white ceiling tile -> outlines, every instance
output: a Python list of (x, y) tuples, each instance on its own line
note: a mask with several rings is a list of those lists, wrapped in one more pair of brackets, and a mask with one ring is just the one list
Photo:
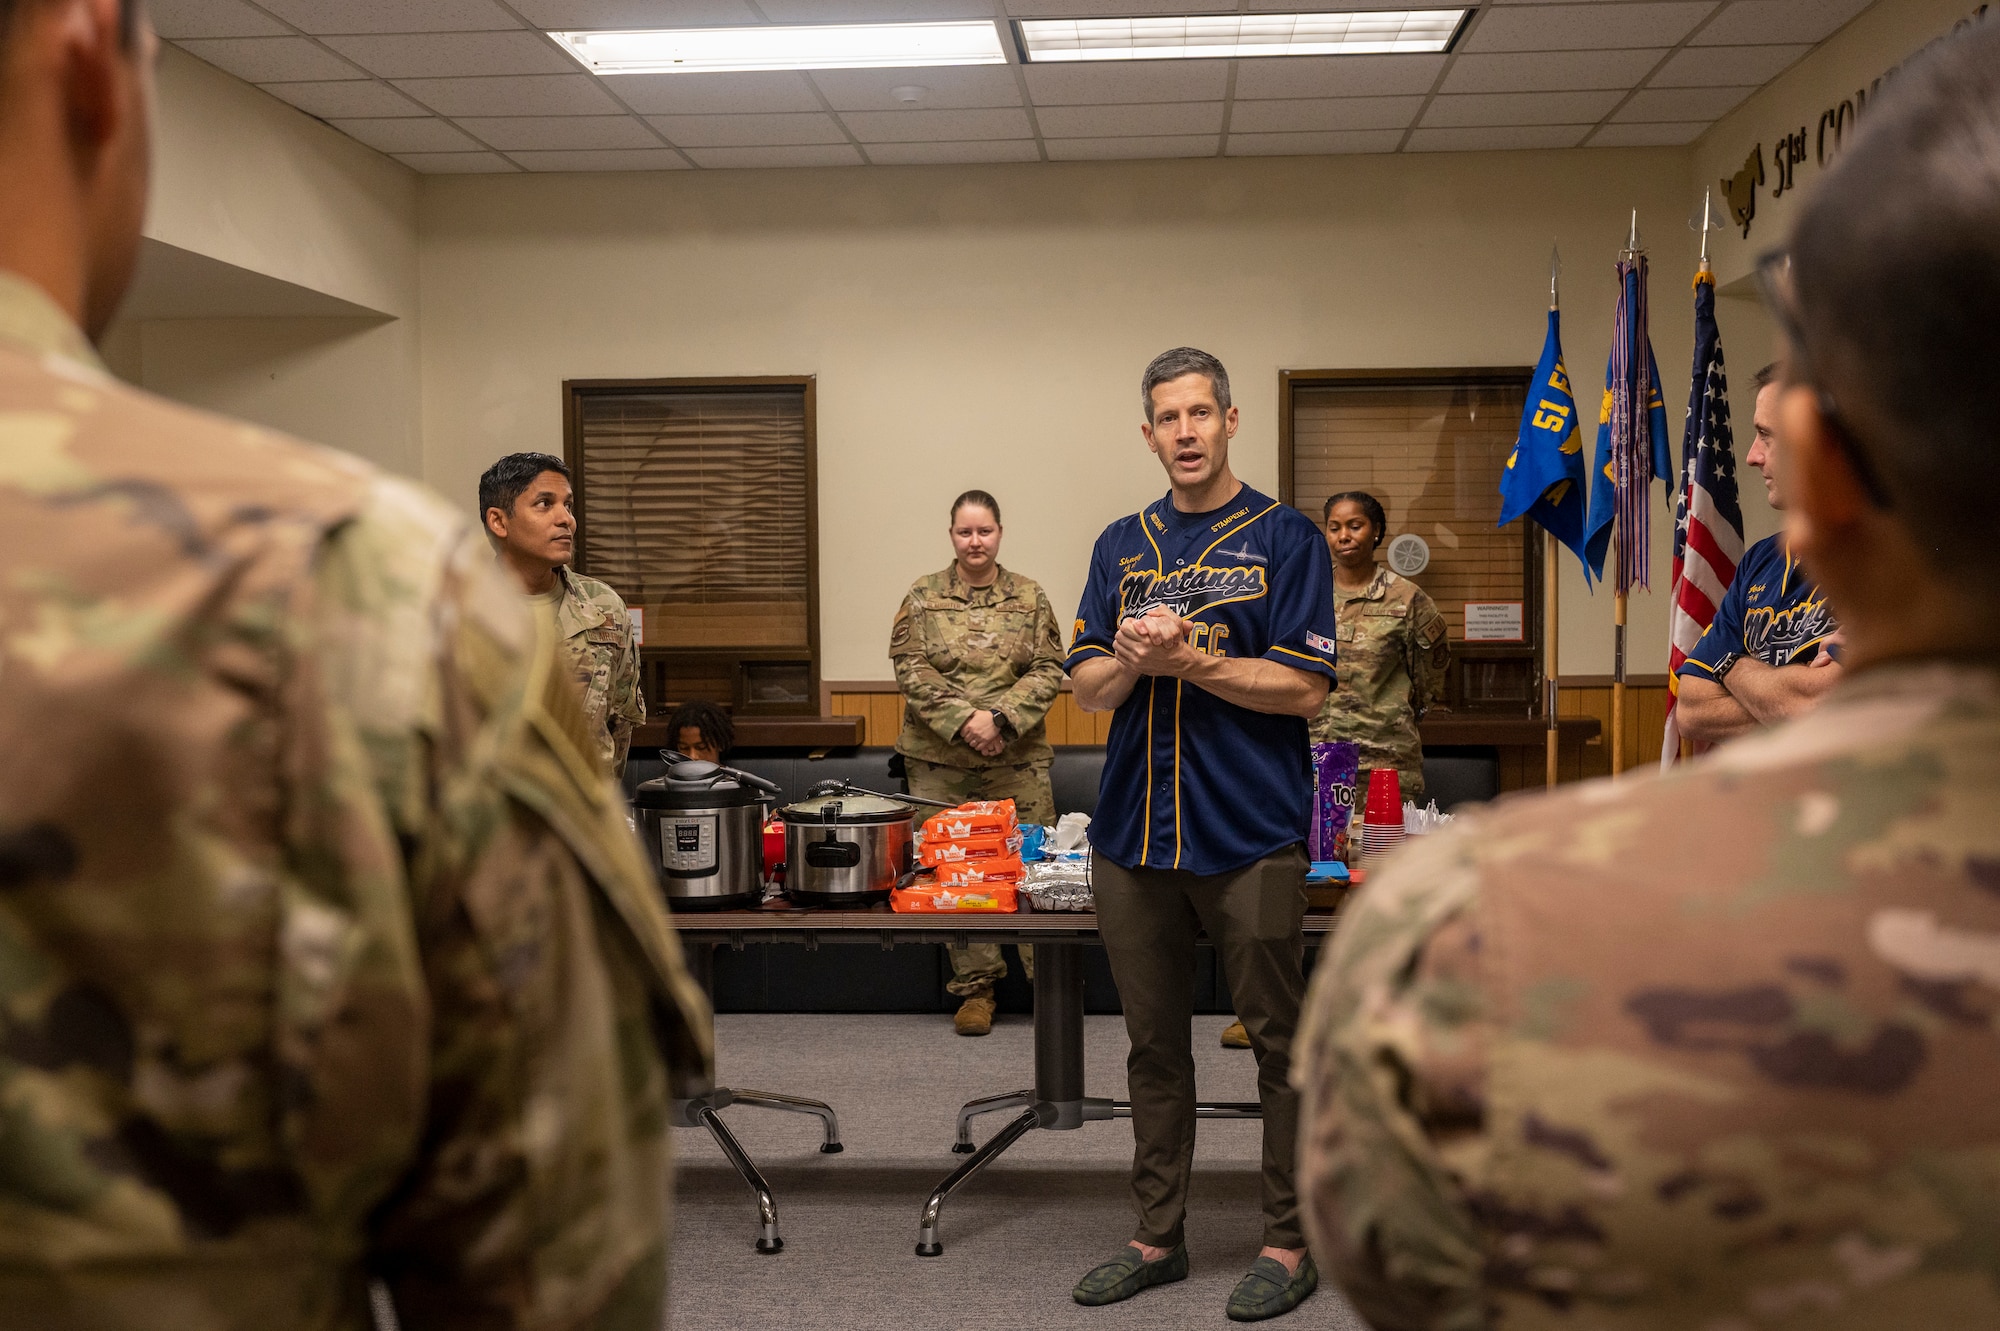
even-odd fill
[(1240, 62), (1235, 93), (1237, 99), (1423, 94), (1429, 92), (1448, 57), (1440, 55), (1382, 55), (1247, 59)]
[(909, 22), (990, 18), (995, 13), (991, 0), (760, 0), (758, 7), (771, 22), (780, 24), (896, 21)]
[(383, 152), (400, 153), (465, 151), (478, 149), (480, 145), (448, 121), (428, 116), (409, 118), (381, 118), (328, 121), (333, 127), (367, 145)]
[(184, 41), (176, 44), (198, 58), (246, 81), (254, 82), (340, 79), (357, 77), (361, 71), (308, 39), (299, 37), (274, 37), (266, 38), (210, 39)]
[(1037, 106), (1079, 104), (1151, 103), (1186, 100), (1216, 100), (1226, 96), (1229, 61), (1149, 61), (1145, 62), (1095, 62), (1072, 64), (1028, 65), (1023, 70), (1030, 96)]
[(1807, 44), (1779, 46), (1707, 47), (1688, 46), (1677, 53), (1649, 81), (1648, 86), (1658, 88), (1709, 86), (1761, 86), (1794, 64), (1812, 48)]
[(503, 151), (605, 150), (660, 147), (659, 138), (633, 116), (559, 116), (555, 117), (466, 117), (455, 123), (490, 146)]
[(1702, 133), (1711, 122), (1693, 121), (1632, 124), (1612, 124), (1603, 126), (1591, 137), (1586, 146), (1593, 147), (1675, 146), (1690, 143)]
[(1462, 49), (1469, 52), (1618, 49), (1676, 45), (1716, 7), (1712, 0), (1631, 0), (1622, 3), (1501, 6), (1485, 11)]
[(1404, 132), (1400, 129), (1294, 133), (1265, 133), (1239, 134), (1232, 129), (1225, 149), (1228, 156), (1274, 156), (1331, 155), (1395, 152)]
[(1458, 95), (1434, 98), (1422, 122), (1426, 127), (1555, 125), (1595, 123), (1616, 106), (1623, 94), (1616, 90), (1576, 92), (1511, 93)]
[(735, 169), (787, 167), (858, 166), (863, 164), (862, 158), (851, 144), (813, 146), (701, 148), (689, 150), (689, 154), (702, 168)]
[(1216, 134), (1222, 130), (1223, 102), (1210, 102), (1038, 108), (1036, 120), (1045, 139), (1058, 138)]
[(1216, 155), (1219, 135), (1196, 135), (1192, 136), (1134, 137), (1051, 140), (1045, 144), (1051, 160), (1107, 160), (1149, 158), (1208, 157)]
[(423, 174), (468, 174), (515, 173), (519, 169), (498, 154), (487, 152), (397, 154), (395, 158)]
[(721, 147), (779, 145), (844, 144), (849, 140), (832, 118), (822, 112), (737, 115), (648, 117), (648, 122), (679, 147)]
[(753, 8), (742, 0), (512, 0), (512, 7), (530, 23), (546, 29), (609, 29), (690, 26), (750, 25), (762, 22)]
[(242, 0), (151, 0), (146, 9), (158, 35), (165, 39), (250, 37), (289, 35), (286, 27)]
[(1123, 17), (1138, 13), (1152, 15), (1225, 12), (1234, 10), (1235, 5), (1228, 0), (1005, 0), (1005, 10), (1011, 17)]
[(521, 152), (509, 154), (523, 167), (535, 172), (593, 172), (616, 171), (684, 170), (689, 166), (681, 155), (667, 148), (625, 150)]
[(315, 34), (388, 33), (494, 30), (520, 27), (514, 16), (493, 0), (259, 0), (264, 8), (305, 32)]
[(1561, 91), (1613, 88), (1625, 91), (1639, 84), (1667, 53), (1666, 47), (1629, 50), (1465, 54), (1455, 59), (1440, 91), (1450, 93)]
[(629, 107), (643, 114), (716, 114), (820, 111), (822, 105), (802, 75), (792, 72), (744, 72), (740, 73), (654, 74), (615, 76), (605, 81)]
[(1439, 151), (1492, 151), (1565, 148), (1574, 147), (1590, 127), (1586, 125), (1564, 126), (1471, 127), (1467, 128), (1421, 128), (1412, 132), (1405, 150), (1412, 152)]
[(1705, 120), (1712, 121), (1724, 114), (1757, 90), (1753, 86), (1725, 88), (1645, 89), (1633, 94), (1630, 101), (1620, 108), (1614, 118), (1618, 122)]
[(840, 117), (852, 134), (863, 143), (1027, 138), (1033, 134), (1024, 110), (1009, 109), (870, 112), (846, 112)]
[(971, 66), (922, 68), (835, 70), (813, 71), (810, 77), (835, 111), (892, 110), (905, 106), (891, 95), (894, 88), (915, 86), (925, 90), (919, 101), (909, 104), (912, 108), (937, 109), (1010, 107), (1021, 105), (1020, 90), (1011, 67), (1002, 66)]
[(1416, 96), (1268, 100), (1235, 103), (1229, 123), (1232, 139), (1239, 133), (1372, 130), (1405, 129), (1423, 106), (1424, 98)]
[(867, 151), (869, 157), (876, 165), (924, 165), (965, 163), (1032, 162), (1041, 160), (1041, 155), (1034, 140), (1001, 140), (936, 143), (869, 144)]
[(540, 35), (523, 30), (443, 34), (336, 36), (324, 37), (325, 44), (379, 76), (393, 79), (508, 75), (559, 74), (580, 70), (579, 66)]
[(387, 85), (374, 80), (359, 79), (336, 81), (269, 83), (261, 85), (263, 90), (312, 115), (323, 119), (421, 115), (425, 108)]
[(622, 109), (603, 91), (594, 75), (580, 73), (573, 75), (556, 75), (474, 78), (442, 78), (399, 81), (396, 86), (435, 111), (448, 116), (485, 115), (553, 115), (614, 113)]
[(1728, 45), (1774, 43), (1816, 43), (1823, 40), (1868, 6), (1871, 0), (1735, 0), (1690, 42), (1694, 45)]

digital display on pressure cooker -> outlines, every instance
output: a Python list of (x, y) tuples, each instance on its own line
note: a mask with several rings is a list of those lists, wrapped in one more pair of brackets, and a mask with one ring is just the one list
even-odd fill
[(716, 839), (717, 819), (712, 815), (662, 817), (660, 824), (662, 863), (668, 870), (687, 875), (712, 873), (716, 866)]

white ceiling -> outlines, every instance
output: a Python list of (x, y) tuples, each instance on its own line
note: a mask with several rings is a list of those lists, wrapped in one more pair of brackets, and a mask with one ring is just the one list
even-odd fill
[[(1299, 0), (510, 0), (150, 0), (155, 26), (176, 45), (425, 173), (636, 170), (1442, 151), (1685, 144), (1869, 5), (1863, 0), (1486, 0), (1450, 54), (763, 73), (629, 75), (601, 78), (584, 72), (539, 29), (1307, 9)], [(1340, 0), (1323, 8), (1405, 8), (1411, 0)], [(900, 104), (890, 90), (914, 84), (925, 90), (916, 106)]]

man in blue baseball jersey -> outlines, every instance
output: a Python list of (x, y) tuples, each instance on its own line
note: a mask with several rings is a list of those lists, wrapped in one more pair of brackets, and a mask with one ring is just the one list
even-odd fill
[[(1801, 714), (1813, 708), (1842, 676), (1837, 656), (1838, 626), (1827, 597), (1792, 556), (1786, 537), (1779, 533), (1754, 543), (1744, 554), (1708, 628), (1678, 670), (1676, 711), (1682, 733), (1697, 742), (1716, 743)], [(1745, 460), (1761, 473), (1769, 503), (1780, 511), (1786, 507), (1774, 433), (1780, 388), (1774, 365), (1765, 365), (1755, 377), (1754, 438)]]
[(1302, 925), (1310, 780), (1307, 718), (1316, 715), (1334, 678), (1335, 632), (1331, 563), (1316, 524), (1297, 511), (1242, 484), (1229, 470), (1228, 445), (1239, 424), (1224, 366), (1206, 352), (1182, 347), (1156, 357), (1142, 377), (1143, 436), (1171, 480), (1167, 496), (1106, 528), (1096, 544), (1066, 666), (1085, 711), (1115, 710), (1092, 837), (1095, 905), (1131, 1037), (1128, 1072), (1135, 1140), (1133, 1192), (1140, 1225), (1129, 1246), (1085, 1276), (1073, 1293), (1078, 1303), (1106, 1304), (1187, 1275), (1188, 1260), (1182, 1232), (1196, 1126), (1191, 1028), (1195, 935), (1203, 929), (1216, 947), (1258, 1063), (1263, 1122), (1264, 1249), (1228, 1302), (1231, 1319), (1256, 1320), (1288, 1312), (1313, 1291), (1318, 1277), (1304, 1244), (1294, 1182), (1298, 1097), (1288, 1083), (1291, 1044), (1302, 1000)]

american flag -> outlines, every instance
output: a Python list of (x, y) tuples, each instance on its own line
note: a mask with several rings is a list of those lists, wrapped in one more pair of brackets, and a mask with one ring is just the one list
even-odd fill
[(1744, 550), (1743, 518), (1740, 508), (1723, 356), (1714, 315), (1714, 277), (1705, 268), (1695, 280), (1696, 338), (1689, 406), (1684, 429), (1680, 493), (1677, 501), (1670, 614), (1669, 692), (1662, 752), (1663, 769), (1679, 759), (1681, 737), (1675, 713), (1678, 684), (1677, 670), (1711, 623), (1726, 589), (1730, 586)]

